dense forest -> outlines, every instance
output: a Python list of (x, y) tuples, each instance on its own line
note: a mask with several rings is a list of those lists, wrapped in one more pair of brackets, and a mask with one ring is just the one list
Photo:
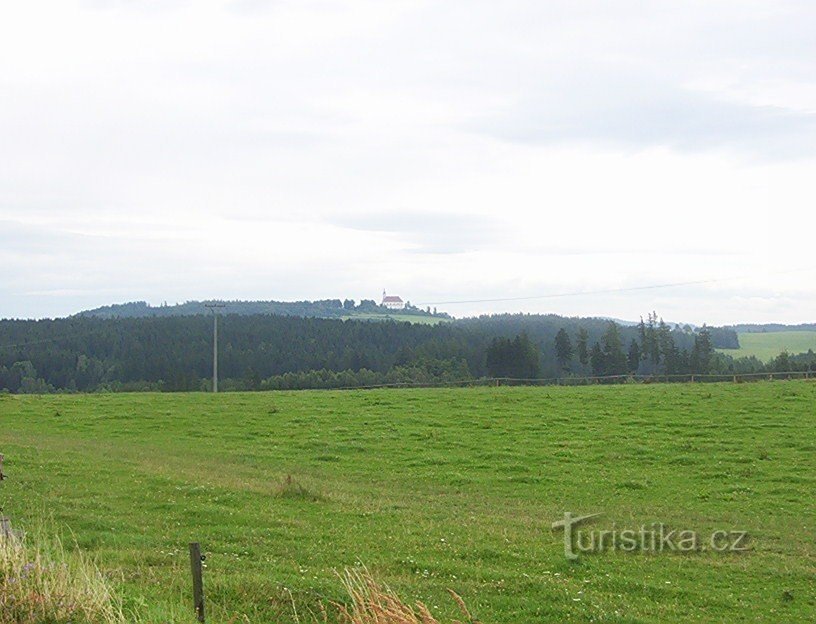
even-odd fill
[[(389, 383), (419, 383), (450, 382), (484, 377), (545, 378), (597, 375), (757, 372), (770, 367), (752, 358), (736, 360), (713, 350), (738, 340), (732, 330), (670, 326), (651, 313), (639, 325), (625, 326), (598, 318), (566, 318), (553, 315), (495, 315), (429, 325), (393, 321), (372, 322), (263, 314), (251, 315), (228, 314), (220, 318), (219, 364), (222, 389), (259, 389), (356, 386)], [(158, 390), (163, 391), (208, 390), (212, 363), (212, 317), (201, 314), (126, 318), (75, 317), (38, 321), (0, 320), (0, 391), (17, 392)], [(791, 355), (769, 366), (792, 370), (812, 368), (816, 359), (813, 354)]]

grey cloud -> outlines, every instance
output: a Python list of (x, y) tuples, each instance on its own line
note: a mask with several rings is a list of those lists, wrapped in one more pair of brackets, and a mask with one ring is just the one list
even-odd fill
[(816, 114), (769, 106), (758, 106), (726, 100), (701, 92), (655, 82), (644, 76), (609, 77), (598, 73), (585, 75), (577, 74), (567, 80), (555, 81), (538, 88), (507, 109), (489, 115), (470, 128), (507, 141), (537, 144), (579, 142), (604, 143), (633, 148), (643, 148), (663, 146), (686, 151), (696, 151), (717, 148), (739, 149), (769, 159), (816, 155)]
[(409, 211), (400, 210), (391, 213), (361, 214), (331, 217), (328, 222), (338, 226), (352, 229), (392, 234), (413, 247), (415, 252), (448, 254), (482, 250), (496, 245), (506, 240), (509, 234), (501, 220), (474, 215), (466, 215)]
[[(483, 0), (437, 3), (409, 0), (391, 3), (259, 0), (80, 0), (79, 6), (51, 0), (56, 26), (32, 3), (9, 3), (9, 21), (18, 24), (0, 43), (4, 63), (0, 84), (0, 314), (70, 312), (80, 306), (70, 293), (97, 292), (93, 305), (109, 303), (113, 288), (124, 298), (312, 298), (333, 292), (362, 293), (387, 279), (446, 292), (461, 286), (464, 300), (480, 296), (489, 286), (454, 267), (501, 266), (503, 281), (525, 292), (518, 257), (530, 258), (526, 266), (557, 266), (581, 279), (576, 263), (586, 254), (662, 253), (653, 265), (666, 269), (685, 262), (670, 255), (711, 253), (712, 238), (671, 241), (668, 250), (632, 249), (630, 230), (650, 226), (642, 217), (663, 195), (633, 188), (632, 197), (610, 198), (608, 221), (591, 192), (575, 197), (565, 184), (548, 190), (543, 168), (560, 150), (527, 148), (579, 142), (593, 162), (566, 162), (565, 179), (592, 178), (605, 161), (592, 156), (609, 145), (620, 151), (665, 146), (684, 153), (658, 172), (666, 177), (698, 171), (697, 152), (725, 149), (770, 161), (814, 154), (814, 6), (812, 2), (644, 2)], [(752, 224), (741, 229), (740, 244), (755, 250), (801, 249), (763, 219), (762, 196), (775, 197), (807, 218), (807, 166), (758, 167), (759, 199), (741, 211)], [(268, 261), (262, 250), (243, 254), (240, 232), (252, 233), (265, 222), (320, 221), (340, 226), (335, 242), (321, 239), (337, 262), (323, 270), (309, 265), (309, 236), (287, 263)], [(726, 177), (701, 181), (700, 204), (713, 213), (724, 213), (734, 184), (743, 184), (740, 202), (751, 204), (743, 164), (724, 157)], [(573, 228), (546, 230), (523, 249), (515, 236), (545, 211), (575, 211)], [(340, 268), (348, 241), (376, 241), (365, 261)], [(223, 250), (213, 254), (207, 226), (215, 220), (230, 221)], [(608, 247), (602, 250), (585, 235), (609, 227)], [(464, 196), (493, 218), (464, 215), (468, 207)], [(751, 105), (751, 97), (800, 109)], [(27, 299), (23, 293), (47, 293), (56, 301)], [(626, 173), (636, 160), (611, 158)], [(418, 274), (418, 265), (434, 266), (431, 275)], [(790, 232), (800, 242), (807, 227)], [(595, 280), (594, 265), (583, 275)], [(710, 92), (690, 88), (710, 84)]]

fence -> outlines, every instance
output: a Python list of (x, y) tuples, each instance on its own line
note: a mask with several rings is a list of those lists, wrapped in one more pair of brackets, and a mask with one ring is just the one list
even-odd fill
[(351, 386), (341, 386), (333, 388), (323, 388), (329, 390), (357, 390), (391, 388), (473, 387), (528, 386), (573, 386), (635, 383), (640, 384), (663, 383), (721, 383), (725, 382), (740, 383), (759, 381), (792, 380), (799, 379), (803, 380), (816, 379), (816, 371), (787, 371), (783, 372), (708, 374), (640, 375), (636, 374), (601, 376), (538, 378), (484, 377), (483, 378), (440, 382), (404, 382)]

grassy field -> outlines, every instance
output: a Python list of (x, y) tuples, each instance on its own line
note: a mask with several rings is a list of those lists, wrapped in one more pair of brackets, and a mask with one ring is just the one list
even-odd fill
[(771, 360), (783, 351), (793, 354), (805, 353), (810, 349), (816, 350), (816, 331), (785, 331), (781, 332), (755, 333), (739, 333), (740, 349), (721, 349), (720, 352), (737, 357), (743, 357), (754, 356), (763, 361)]
[(417, 324), (422, 324), (437, 325), (435, 324), (450, 322), (450, 319), (442, 317), (437, 317), (398, 313), (357, 313), (342, 317), (342, 320), (351, 320), (386, 321), (390, 320), (398, 322), (407, 322)]
[[(363, 564), (407, 599), (425, 601), (437, 615), (450, 619), (458, 612), (444, 589), (457, 590), (484, 624), (525, 624), (547, 622), (813, 622), (816, 615), (816, 417), (816, 383), (800, 381), (741, 384), (390, 390), (341, 392), (0, 396), (0, 447), (10, 479), (0, 484), (0, 506), (22, 528), (47, 515), (112, 574), (127, 602), (146, 622), (190, 622), (188, 541), (200, 541), (207, 554), (206, 582), (211, 622), (294, 623), (305, 622), (320, 602), (344, 598), (335, 570)], [(718, 529), (750, 532), (748, 553), (595, 553), (570, 563), (563, 554), (562, 535), (549, 527), (566, 512), (604, 514), (592, 526), (633, 528), (657, 522), (706, 534)]]

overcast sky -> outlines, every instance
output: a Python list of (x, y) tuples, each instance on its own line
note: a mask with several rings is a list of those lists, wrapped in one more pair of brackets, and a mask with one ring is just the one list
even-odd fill
[(456, 316), (497, 311), (550, 312), (635, 319), (653, 309), (672, 321), (721, 324), (744, 321), (816, 322), (816, 207), (816, 3), (779, 0), (594, 1), (210, 0), (30, 0), (5, 4), (0, 22), (0, 317), (53, 317), (104, 304), (137, 300), (159, 303), (208, 298), (257, 299), (379, 298), (383, 289), (417, 303), (513, 298), (726, 278), (722, 281), (662, 289), (514, 301), (439, 305)]

